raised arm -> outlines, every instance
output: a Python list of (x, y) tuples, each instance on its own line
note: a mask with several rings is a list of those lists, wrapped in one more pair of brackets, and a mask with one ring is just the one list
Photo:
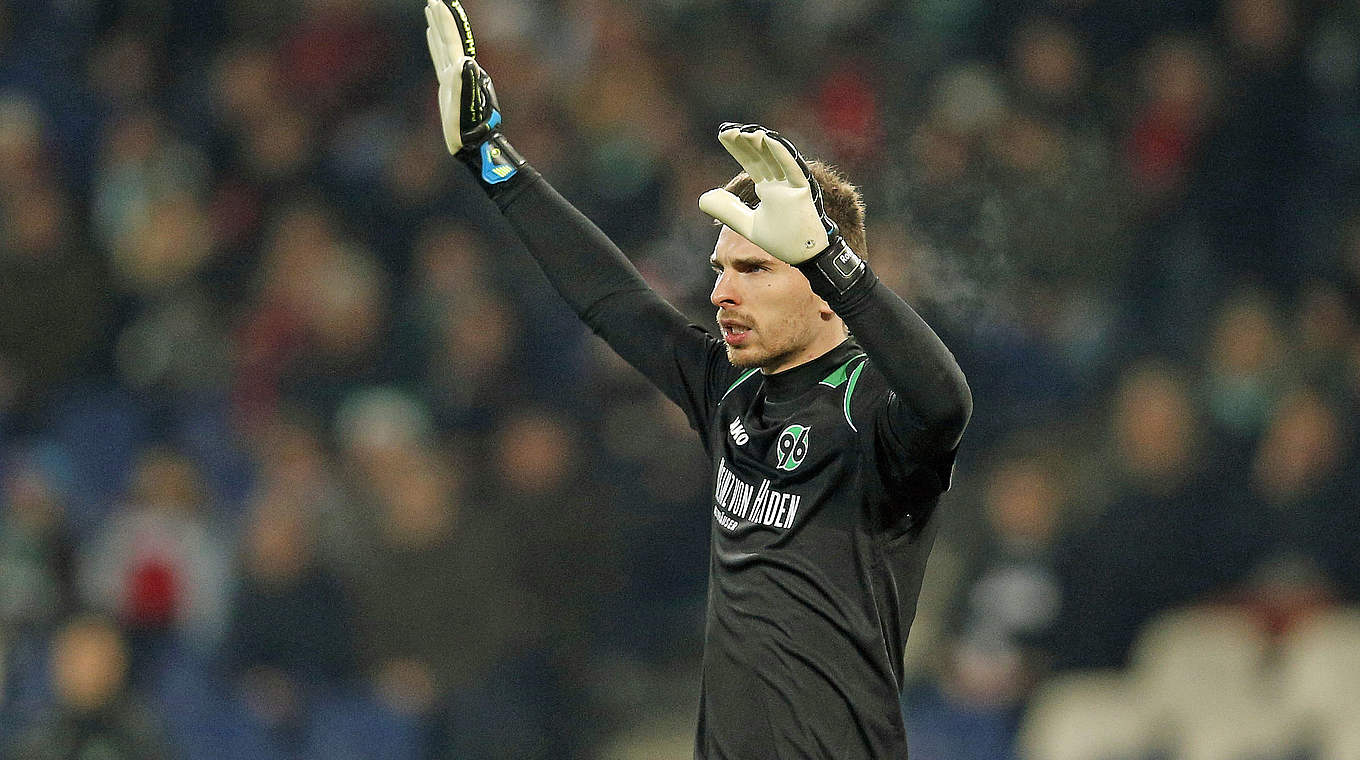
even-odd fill
[(936, 334), (908, 304), (879, 281), (866, 262), (850, 249), (823, 207), (821, 189), (797, 149), (777, 133), (760, 126), (728, 123), (721, 126), (718, 138), (753, 180), (760, 203), (753, 209), (725, 189), (707, 191), (698, 201), (701, 209), (774, 256), (798, 268), (808, 279), (812, 288), (847, 325), (897, 397), (889, 402), (893, 432), (905, 448), (923, 455), (950, 451), (957, 445), (972, 411), (972, 396), (957, 361)]
[(632, 264), (603, 232), (554, 190), (512, 146), (501, 131), (502, 119), (492, 80), (475, 60), (476, 50), (467, 16), (458, 1), (426, 0), (427, 38), (439, 82), (439, 102), (443, 130), (449, 152), (467, 164), (557, 291), (592, 330), (692, 416), (704, 405), (705, 368), (710, 366), (718, 343), (650, 289)]

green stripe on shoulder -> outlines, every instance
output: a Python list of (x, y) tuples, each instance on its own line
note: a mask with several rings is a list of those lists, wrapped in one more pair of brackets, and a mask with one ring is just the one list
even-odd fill
[(735, 381), (734, 381), (724, 393), (722, 398), (724, 398), (734, 390), (739, 385), (752, 375), (759, 371), (759, 368), (751, 368), (744, 373)]
[(852, 357), (825, 378), (820, 384), (825, 385), (832, 388), (836, 388), (846, 381), (849, 370), (849, 365), (858, 359), (864, 357), (866, 354), (859, 354)]
[(858, 432), (851, 417), (851, 398), (860, 375), (867, 362), (867, 360), (857, 365), (849, 377), (844, 400), (844, 412), (847, 422), (854, 431)]

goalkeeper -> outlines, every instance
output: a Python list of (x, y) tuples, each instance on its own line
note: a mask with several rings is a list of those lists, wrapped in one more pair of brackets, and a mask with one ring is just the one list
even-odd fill
[(857, 191), (832, 169), (803, 159), (785, 137), (757, 125), (722, 124), (717, 138), (744, 170), (725, 185), (702, 195), (698, 206), (722, 224), (710, 260), (716, 276), (710, 300), (717, 309), (718, 337), (688, 320), (651, 290), (616, 246), (530, 167), (505, 138), (492, 81), (476, 62), (470, 25), (458, 1), (427, 0), (428, 42), (439, 80), (439, 100), (447, 148), (467, 164), (557, 290), (589, 327), (684, 410), (712, 461), (711, 559), (695, 758), (907, 758), (907, 745), (898, 701), (903, 682), (903, 651), (937, 522), (931, 515), (950, 481), (957, 446), (971, 412), (971, 393), (952, 354), (912, 308), (880, 282), (864, 260), (863, 209)]

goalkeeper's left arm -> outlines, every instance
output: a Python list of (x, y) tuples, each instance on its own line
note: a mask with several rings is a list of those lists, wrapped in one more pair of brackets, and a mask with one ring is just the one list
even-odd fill
[(845, 322), (896, 396), (889, 405), (894, 437), (904, 450), (925, 458), (955, 450), (972, 412), (972, 397), (963, 373), (951, 352), (912, 307), (878, 280), (868, 265), (848, 245), (824, 209), (821, 188), (798, 150), (785, 137), (760, 125), (725, 123), (719, 129), (719, 140), (752, 180), (759, 202), (753, 209), (725, 189), (710, 190), (699, 198), (699, 208), (773, 256), (797, 268), (808, 278), (811, 287)]

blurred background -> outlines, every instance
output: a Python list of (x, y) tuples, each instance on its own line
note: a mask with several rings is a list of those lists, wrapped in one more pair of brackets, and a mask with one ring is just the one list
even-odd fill
[[(19, 758), (687, 758), (696, 706), (708, 529), (708, 466), (683, 417), (575, 322), (442, 142), (420, 0), (0, 0), (0, 756)], [(714, 139), (719, 121), (762, 121), (845, 171), (865, 189), (873, 266), (946, 338), (969, 377), (976, 403), (908, 649), (909, 683), (903, 702), (915, 759), (1360, 758), (1360, 571), (1356, 409), (1360, 360), (1360, 4), (1314, 0), (917, 0), (467, 0), (482, 58), (501, 94), (508, 136), (551, 181), (617, 241), (660, 292), (705, 325), (714, 231), (694, 200), (736, 170)]]

